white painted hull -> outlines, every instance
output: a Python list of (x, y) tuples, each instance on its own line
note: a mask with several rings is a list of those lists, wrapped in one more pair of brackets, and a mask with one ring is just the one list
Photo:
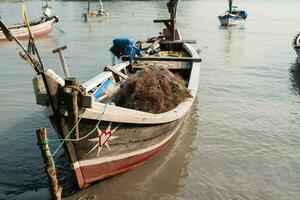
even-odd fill
[[(53, 18), (53, 19), (37, 24), (30, 27), (31, 29), (31, 31), (34, 36), (38, 36), (45, 35), (49, 33), (53, 30), (53, 24), (59, 20), (57, 18)], [(21, 38), (28, 38), (29, 36), (28, 30), (27, 29), (24, 25), (20, 24), (16, 25), (15, 25), (8, 27), (11, 32), (12, 32), (14, 36), (20, 39)], [(4, 34), (0, 28), (0, 40), (5, 40), (6, 38)]]
[(221, 26), (235, 26), (239, 25), (244, 24), (244, 22), (245, 20), (239, 17), (223, 16), (219, 16), (218, 18), (220, 22)]

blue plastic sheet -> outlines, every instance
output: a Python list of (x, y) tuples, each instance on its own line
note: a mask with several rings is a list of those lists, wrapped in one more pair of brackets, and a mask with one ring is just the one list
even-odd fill
[(110, 51), (119, 59), (121, 56), (125, 55), (129, 57), (130, 61), (131, 63), (135, 55), (142, 57), (143, 56), (141, 50), (135, 46), (135, 44), (134, 40), (127, 38), (117, 38), (113, 40), (113, 45), (110, 49)]

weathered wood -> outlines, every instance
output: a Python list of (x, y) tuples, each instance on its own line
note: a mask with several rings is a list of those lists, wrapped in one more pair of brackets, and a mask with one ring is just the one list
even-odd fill
[(56, 172), (55, 165), (53, 161), (51, 153), (47, 142), (48, 140), (47, 136), (47, 132), (45, 128), (41, 128), (37, 130), (36, 129), (36, 133), (38, 141), (44, 162), (46, 165), (45, 169), (47, 173), (49, 179), (50, 185), (50, 190), (51, 200), (61, 200), (62, 187), (59, 184), (57, 178)]
[(159, 48), (160, 45), (158, 44), (164, 39), (161, 37), (160, 37), (156, 38), (156, 39), (148, 48), (146, 52), (149, 54), (154, 50)]
[(56, 53), (60, 51), (60, 50), (64, 50), (68, 48), (67, 47), (65, 44), (64, 46), (62, 46), (53, 50), (52, 49), (52, 53)]
[(79, 107), (88, 108), (92, 108), (93, 106), (93, 100), (94, 102), (92, 95), (81, 95), (80, 97), (79, 95), (79, 100), (78, 105)]
[(167, 40), (163, 40), (159, 43), (164, 44), (181, 44), (186, 43), (191, 44), (195, 44), (198, 42), (195, 40), (173, 40), (175, 41)]
[(159, 19), (157, 20), (153, 20), (154, 23), (160, 23), (171, 22), (171, 20), (169, 19)]
[[(50, 69), (49, 68), (45, 74), (45, 75), (49, 88), (49, 90), (51, 97), (54, 102), (55, 109), (56, 107), (57, 109), (60, 103), (59, 96), (59, 90), (64, 84), (63, 80)], [(49, 106), (51, 103), (45, 87), (44, 81), (41, 75), (38, 75), (33, 78), (33, 84), (36, 97), (36, 103), (40, 105), (47, 106)]]
[[(183, 57), (160, 57), (148, 56), (146, 57), (135, 57), (134, 60), (139, 61), (164, 61), (181, 62), (202, 62), (202, 59), (200, 58)], [(125, 60), (129, 60), (129, 57), (124, 57), (121, 59)]]
[(172, 18), (170, 19), (155, 20), (152, 22), (157, 23), (164, 23), (167, 28), (168, 32), (170, 33), (170, 37), (168, 37), (168, 39), (173, 40), (177, 39), (176, 38), (175, 25), (176, 21), (175, 18)]
[[(163, 34), (165, 37), (166, 38), (169, 40), (171, 40), (172, 35), (172, 31), (166, 28), (164, 29), (163, 30)], [(175, 29), (175, 40), (181, 40), (182, 38), (180, 33), (178, 29)]]
[(133, 65), (133, 69), (140, 69), (147, 68), (147, 67), (155, 65), (155, 66), (170, 69), (181, 69), (190, 70), (192, 67), (193, 66), (186, 62), (162, 62), (151, 61), (147, 62), (138, 62)]
[(160, 20), (155, 20), (152, 22), (157, 23), (164, 23), (168, 30), (171, 30), (172, 26), (171, 27), (172, 21), (173, 20), (169, 19), (164, 20), (166, 19), (162, 19)]
[(116, 70), (113, 68), (109, 66), (105, 66), (104, 71), (111, 71), (113, 74), (118, 76), (126, 80), (128, 77), (128, 76), (121, 72)]
[(64, 90), (65, 101), (69, 118), (69, 127), (70, 131), (73, 127), (75, 127), (74, 132), (74, 134), (72, 134), (72, 138), (78, 139), (79, 137), (79, 127), (77, 126), (76, 125), (78, 118), (78, 90), (74, 89), (74, 88), (78, 86), (78, 83), (75, 78), (68, 78), (66, 79), (65, 80), (65, 86), (63, 92)]

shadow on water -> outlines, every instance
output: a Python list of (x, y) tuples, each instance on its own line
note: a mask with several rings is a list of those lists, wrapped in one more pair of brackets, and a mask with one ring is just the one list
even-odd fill
[(194, 144), (195, 138), (198, 131), (198, 127), (197, 102), (196, 100), (190, 112), (189, 112), (184, 120), (183, 124), (177, 135), (164, 150), (155, 156), (148, 162), (144, 165), (128, 172), (100, 181), (87, 188), (65, 199), (78, 199), (82, 200), (95, 199), (112, 199), (110, 200), (119, 199), (127, 200), (150, 199), (179, 199), (183, 198), (184, 194), (182, 194), (180, 189), (183, 189), (185, 179), (188, 175), (188, 167), (191, 160), (196, 149), (196, 144)]
[(300, 65), (296, 60), (293, 64), (292, 62), (290, 69), (289, 68), (290, 73), (290, 77), (292, 89), (292, 91), (298, 95), (300, 95)]
[[(0, 152), (4, 152), (6, 153), (1, 155), (0, 166), (0, 200), (5, 199), (18, 199), (22, 200), (29, 199), (48, 199), (48, 192), (46, 188), (48, 188), (48, 181), (40, 151), (37, 145), (37, 141), (35, 131), (38, 128), (42, 126), (46, 127), (48, 131), (48, 135), (49, 139), (56, 139), (57, 137), (49, 121), (39, 113), (31, 113), (30, 116), (26, 118), (22, 121), (18, 122), (11, 128), (2, 134), (0, 138)], [(54, 158), (56, 165), (59, 181), (64, 189), (64, 195), (67, 196), (75, 192), (76, 188), (72, 173), (69, 167), (68, 160), (63, 151), (60, 151), (57, 157)], [(49, 144), (52, 151), (58, 147), (58, 141), (53, 143)]]

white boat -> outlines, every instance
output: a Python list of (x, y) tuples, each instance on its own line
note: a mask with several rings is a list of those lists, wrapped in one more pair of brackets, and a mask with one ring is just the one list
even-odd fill
[[(40, 19), (29, 22), (30, 28), (31, 26), (31, 31), (34, 36), (40, 36), (45, 35), (51, 32), (53, 29), (54, 24), (58, 22), (59, 21), (58, 17), (54, 16), (50, 16), (51, 14), (51, 9), (49, 8), (45, 8), (43, 15)], [(16, 37), (20, 39), (21, 38), (27, 38), (29, 37), (29, 33), (27, 28), (25, 24), (23, 23), (20, 23), (9, 26), (8, 28), (14, 35)], [(6, 40), (5, 34), (3, 32), (1, 28), (0, 29), (0, 40)]]
[(91, 10), (90, 7), (90, 0), (88, 0), (88, 4), (87, 11), (83, 13), (82, 14), (82, 15), (84, 19), (84, 21), (88, 21), (92, 19), (96, 19), (101, 20), (106, 16), (108, 15), (104, 10), (103, 4), (101, 0), (99, 0), (99, 5), (97, 9), (95, 10)]
[(239, 10), (237, 6), (233, 6), (232, 3), (232, 1), (230, 0), (229, 3), (229, 10), (227, 11), (222, 15), (218, 16), (218, 18), (220, 22), (221, 26), (236, 26), (244, 23), (247, 17), (247, 12), (242, 10)]

